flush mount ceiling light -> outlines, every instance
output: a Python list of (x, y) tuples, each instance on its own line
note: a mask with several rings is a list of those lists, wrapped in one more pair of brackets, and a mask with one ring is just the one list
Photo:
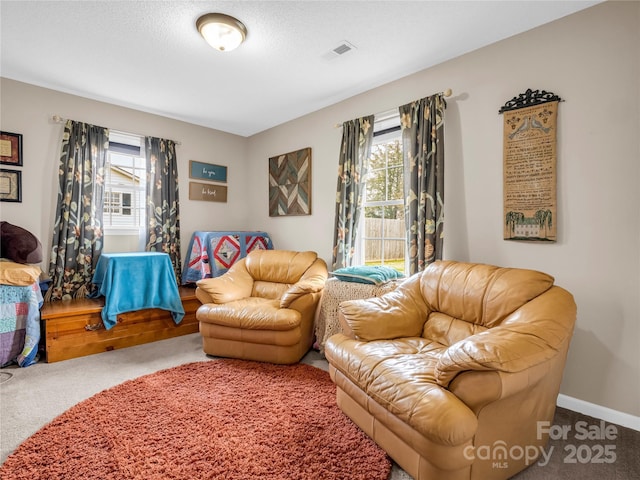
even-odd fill
[(214, 48), (220, 51), (230, 51), (238, 47), (246, 39), (247, 30), (243, 23), (231, 16), (219, 13), (210, 13), (199, 17), (196, 23), (196, 27), (205, 40)]

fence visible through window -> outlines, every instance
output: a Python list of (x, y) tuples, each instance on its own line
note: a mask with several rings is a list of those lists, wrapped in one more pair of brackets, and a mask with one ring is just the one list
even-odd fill
[(406, 246), (406, 233), (404, 217), (404, 196), (403, 185), (404, 177), (401, 138), (398, 113), (394, 112), (381, 119), (376, 119), (376, 133), (368, 163), (363, 213), (361, 219), (359, 234), (360, 240), (356, 257), (360, 263), (368, 265), (384, 265), (392, 267), (404, 273), (405, 268)]

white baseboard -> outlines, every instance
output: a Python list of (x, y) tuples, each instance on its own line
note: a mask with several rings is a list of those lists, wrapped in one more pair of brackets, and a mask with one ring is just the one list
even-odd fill
[(559, 394), (557, 400), (557, 405), (561, 407), (603, 420), (638, 431), (640, 431), (640, 417), (618, 411), (582, 400), (565, 395)]

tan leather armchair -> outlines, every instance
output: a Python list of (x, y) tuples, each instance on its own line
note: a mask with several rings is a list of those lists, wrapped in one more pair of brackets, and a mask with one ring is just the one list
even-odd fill
[(553, 277), (536, 271), (457, 262), (434, 262), (423, 272), (409, 278), (394, 291), (378, 298), (342, 302), (340, 317), (344, 332), (330, 337), (325, 348), (332, 378), (337, 385), (337, 402), (341, 409), (386, 451), (406, 471), (417, 480), (506, 479), (537, 461), (548, 440), (547, 429), (539, 428), (542, 422), (552, 422), (566, 357), (576, 318), (576, 305), (570, 293), (554, 284)]
[(313, 252), (297, 252), (281, 250), (255, 250), (235, 264), (223, 276), (197, 281), (196, 295), (202, 304), (196, 312), (203, 341), (203, 351), (210, 355), (285, 364), (297, 363), (306, 353), (313, 343), (313, 324), (315, 312), (328, 275), (326, 263)]

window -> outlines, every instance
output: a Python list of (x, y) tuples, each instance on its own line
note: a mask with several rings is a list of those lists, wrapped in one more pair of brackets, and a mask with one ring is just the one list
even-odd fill
[(143, 251), (146, 242), (145, 217), (146, 177), (146, 162), (144, 152), (144, 139), (138, 136), (121, 133), (111, 132), (109, 138), (109, 149), (105, 166), (104, 205), (103, 209), (104, 239), (103, 252)]
[(359, 230), (359, 250), (356, 254), (359, 263), (369, 265), (386, 265), (394, 268), (401, 272), (405, 272), (406, 232), (404, 217), (403, 166), (400, 123), (398, 113), (377, 116), (374, 128), (374, 141), (369, 161), (362, 216)]
[(112, 219), (111, 215), (124, 215), (128, 216), (132, 215), (131, 193), (109, 191), (105, 194), (104, 209), (105, 214), (109, 214), (110, 218)]

